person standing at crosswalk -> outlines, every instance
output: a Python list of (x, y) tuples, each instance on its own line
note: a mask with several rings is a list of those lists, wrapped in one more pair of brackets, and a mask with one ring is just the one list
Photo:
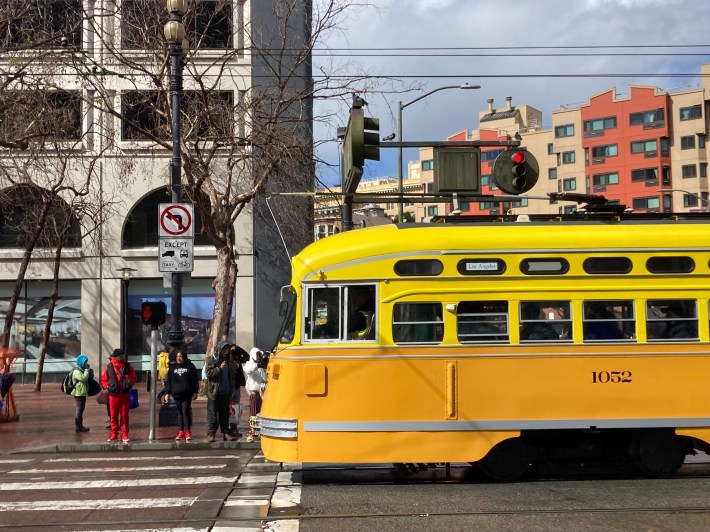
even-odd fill
[(76, 360), (76, 367), (72, 373), (72, 379), (74, 386), (71, 393), (75, 398), (76, 403), (75, 420), (75, 428), (76, 432), (87, 432), (91, 429), (83, 426), (83, 416), (86, 404), (88, 393), (88, 384), (92, 371), (90, 368), (87, 355), (81, 353)]
[(165, 389), (166, 393), (162, 398), (166, 402), (171, 396), (177, 405), (177, 414), (179, 431), (175, 439), (180, 440), (184, 438), (187, 442), (191, 440), (192, 410), (191, 404), (192, 400), (196, 399), (199, 388), (199, 377), (195, 366), (189, 359), (187, 353), (182, 349), (177, 351), (176, 356), (175, 363), (170, 365), (167, 375)]
[(107, 389), (109, 394), (108, 399), (110, 411), (110, 435), (107, 441), (114, 442), (118, 440), (119, 416), (123, 443), (129, 443), (129, 412), (130, 390), (137, 381), (137, 376), (134, 368), (126, 359), (125, 351), (117, 347), (111, 355), (109, 362), (102, 375), (101, 385)]

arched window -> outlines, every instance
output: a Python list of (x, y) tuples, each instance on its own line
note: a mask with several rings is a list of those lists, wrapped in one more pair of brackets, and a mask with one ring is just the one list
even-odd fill
[[(79, 221), (73, 214), (68, 204), (60, 197), (52, 194), (49, 190), (30, 185), (18, 185), (0, 190), (0, 248), (25, 248), (28, 241), (33, 238), (37, 230), (41, 231), (35, 247), (40, 248), (56, 248), (63, 235), (63, 248), (80, 247), (81, 243), (81, 229)], [(46, 202), (50, 202), (49, 213), (44, 221), (40, 219), (42, 207)]]
[[(134, 206), (128, 215), (123, 231), (122, 240), (122, 249), (128, 249), (158, 246), (158, 228), (159, 204), (172, 202), (171, 191), (167, 187), (158, 189), (150, 193)], [(210, 245), (211, 243), (206, 235), (202, 234), (202, 220), (195, 208), (194, 232), (195, 236), (195, 245)]]

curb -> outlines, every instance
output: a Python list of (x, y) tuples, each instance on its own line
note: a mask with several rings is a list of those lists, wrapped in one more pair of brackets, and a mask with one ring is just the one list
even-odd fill
[(227, 450), (261, 450), (259, 442), (224, 441), (211, 443), (203, 442), (148, 442), (138, 441), (125, 444), (120, 442), (114, 443), (96, 443), (60, 444), (15, 450), (8, 454), (62, 453), (108, 452), (113, 451), (164, 451), (175, 450), (180, 452), (222, 449)]

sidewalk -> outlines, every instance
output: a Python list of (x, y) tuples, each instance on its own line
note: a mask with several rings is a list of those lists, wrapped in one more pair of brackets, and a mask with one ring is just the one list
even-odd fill
[[(249, 443), (245, 441), (248, 423), (248, 407), (240, 419), (239, 430), (244, 436), (239, 442), (219, 441), (221, 434), (217, 432), (218, 442), (206, 443), (207, 400), (202, 395), (193, 404), (193, 420), (192, 431), (193, 439), (190, 443), (174, 441), (177, 430), (176, 426), (158, 427), (158, 406), (155, 415), (155, 441), (149, 441), (150, 415), (148, 404), (149, 398), (145, 383), (139, 383), (136, 387), (139, 393), (139, 407), (130, 411), (129, 421), (131, 444), (107, 444), (109, 432), (106, 428), (108, 421), (106, 406), (98, 404), (93, 396), (88, 398), (83, 423), (92, 430), (86, 433), (76, 433), (74, 424), (75, 402), (74, 397), (61, 393), (59, 382), (43, 384), (41, 392), (34, 392), (34, 384), (23, 385), (16, 383), (12, 387), (19, 421), (0, 423), (0, 454), (23, 452), (86, 452), (112, 450), (164, 450), (173, 448), (181, 452), (186, 451), (222, 448), (227, 449), (260, 449), (259, 442)], [(241, 405), (248, 405), (248, 400), (242, 387)]]

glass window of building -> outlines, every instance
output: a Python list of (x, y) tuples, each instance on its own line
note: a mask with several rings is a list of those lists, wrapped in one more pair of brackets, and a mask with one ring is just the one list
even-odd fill
[(688, 107), (680, 108), (680, 120), (682, 121), (694, 119), (698, 119), (702, 117), (702, 108), (700, 104), (699, 104)]
[(574, 135), (574, 124), (565, 124), (567, 125), (555, 126), (555, 137), (558, 138), (569, 137)]

